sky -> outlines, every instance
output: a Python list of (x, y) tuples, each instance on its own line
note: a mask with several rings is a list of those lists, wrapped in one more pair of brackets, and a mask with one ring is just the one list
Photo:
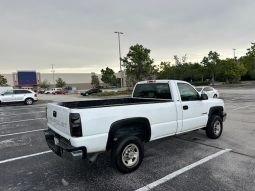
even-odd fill
[(249, 0), (166, 0), (130, 0), (126, 1), (116, 0), (72, 0), (0, 0), (0, 73), (11, 73), (20, 70), (35, 70), (39, 72), (51, 72), (52, 63), (57, 73), (87, 73), (94, 72), (99, 73), (102, 68), (111, 67), (117, 72), (119, 68), (119, 59), (117, 35), (113, 31), (120, 31), (124, 33), (121, 37), (121, 47), (122, 57), (127, 54), (130, 46), (138, 43), (151, 50), (151, 56), (157, 65), (162, 61), (173, 61), (173, 55), (183, 56), (187, 54), (187, 61), (194, 62), (199, 62), (207, 55), (210, 50), (217, 51), (222, 58), (233, 57), (233, 48), (235, 48), (237, 57), (244, 55), (251, 42), (255, 42), (255, 0)]

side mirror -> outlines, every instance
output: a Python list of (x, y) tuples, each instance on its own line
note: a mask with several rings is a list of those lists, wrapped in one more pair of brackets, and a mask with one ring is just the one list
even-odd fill
[(0, 94), (3, 96), (4, 96), (4, 94)]
[(208, 100), (208, 98), (207, 94), (202, 93), (200, 98), (202, 99), (200, 100)]

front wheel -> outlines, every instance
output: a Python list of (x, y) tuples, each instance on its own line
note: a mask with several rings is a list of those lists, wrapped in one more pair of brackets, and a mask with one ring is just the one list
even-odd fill
[(217, 115), (213, 115), (209, 120), (208, 124), (206, 128), (206, 133), (207, 137), (214, 139), (216, 139), (220, 137), (222, 133), (223, 129), (223, 124), (222, 119), (221, 117)]
[(31, 98), (27, 98), (25, 101), (25, 105), (32, 105), (33, 103), (33, 99)]
[(120, 172), (127, 173), (129, 173), (137, 169), (141, 164), (143, 160), (144, 154), (144, 149), (142, 141), (137, 137), (133, 136), (131, 137), (126, 137), (119, 140), (114, 146), (111, 153), (111, 159), (113, 166), (117, 168)]
[(213, 97), (213, 98), (217, 98), (218, 97), (216, 93)]

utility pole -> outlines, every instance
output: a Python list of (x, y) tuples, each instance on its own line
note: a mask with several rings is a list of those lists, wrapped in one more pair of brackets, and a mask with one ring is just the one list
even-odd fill
[(122, 73), (122, 69), (121, 56), (120, 39), (120, 35), (125, 33), (121, 32), (113, 32), (117, 34), (118, 34), (118, 39), (119, 51), (119, 55), (120, 69), (121, 79), (120, 77), (121, 83), (121, 89), (123, 85)]
[(236, 54), (235, 56), (236, 49), (234, 47), (233, 51), (234, 59), (236, 59)]
[(55, 78), (54, 74), (55, 72), (54, 68), (54, 64), (50, 65), (52, 66), (52, 71), (51, 69), (53, 80), (53, 85), (55, 85)]

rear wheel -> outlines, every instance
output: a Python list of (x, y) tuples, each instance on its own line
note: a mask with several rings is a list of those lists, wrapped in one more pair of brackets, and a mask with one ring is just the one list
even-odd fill
[(137, 137), (135, 136), (131, 136), (133, 137), (125, 137), (119, 140), (114, 146), (111, 153), (111, 159), (113, 166), (117, 168), (120, 172), (127, 173), (129, 173), (135, 170), (139, 167), (143, 160), (144, 154), (144, 149), (142, 141)]
[(25, 101), (25, 105), (32, 105), (33, 103), (33, 99), (31, 98), (27, 98)]
[(223, 129), (223, 124), (222, 119), (221, 117), (217, 115), (213, 115), (209, 121), (209, 122), (206, 128), (206, 133), (207, 137), (214, 139), (216, 139), (220, 137), (222, 133)]

